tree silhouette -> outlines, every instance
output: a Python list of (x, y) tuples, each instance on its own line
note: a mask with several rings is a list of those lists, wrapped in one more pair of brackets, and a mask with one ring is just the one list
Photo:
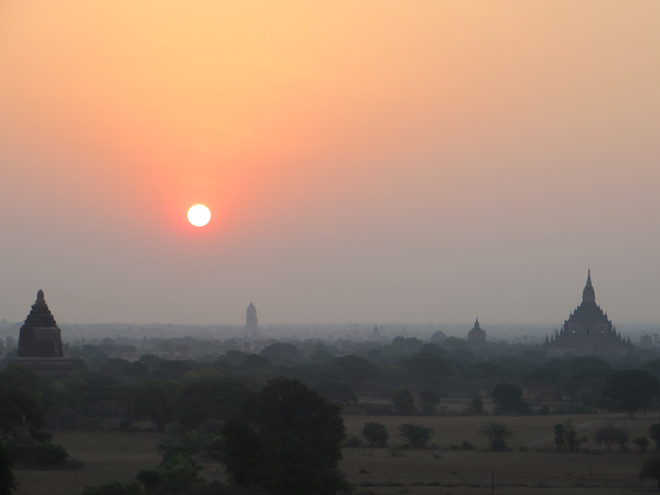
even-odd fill
[(392, 402), (396, 410), (402, 415), (412, 415), (415, 411), (415, 398), (413, 392), (409, 388), (405, 387), (398, 387), (393, 393), (392, 398)]
[(492, 393), (495, 405), (499, 412), (506, 413), (523, 413), (528, 411), (528, 406), (523, 397), (523, 392), (520, 386), (506, 383), (502, 383), (495, 386)]
[(623, 448), (629, 440), (629, 433), (624, 429), (611, 424), (604, 426), (595, 431), (594, 436), (594, 442), (605, 445), (606, 450), (611, 450), (612, 445), (615, 444), (619, 445)]
[(492, 451), (503, 451), (507, 449), (507, 440), (513, 435), (513, 431), (505, 424), (498, 422), (489, 422), (480, 429), (478, 433), (488, 438)]
[(268, 382), (260, 393), (247, 402), (243, 418), (228, 421), (223, 429), (225, 446), (223, 458), (227, 471), (235, 484), (259, 490), (272, 495), (331, 495), (348, 490), (348, 484), (338, 466), (341, 456), (341, 443), (346, 435), (339, 407), (327, 401), (298, 381), (284, 378), (276, 378)]
[(10, 495), (16, 487), (14, 475), (11, 469), (11, 459), (6, 449), (2, 443), (0, 443), (0, 495)]
[(602, 403), (604, 407), (615, 410), (622, 410), (628, 413), (630, 417), (634, 416), (634, 413), (651, 405), (652, 401), (658, 394), (659, 388), (657, 379), (645, 371), (637, 370), (623, 370), (611, 374), (607, 379), (601, 395)]
[(413, 448), (425, 448), (433, 434), (433, 429), (422, 425), (406, 424), (399, 425), (400, 436), (406, 441), (406, 446)]
[(365, 422), (362, 431), (362, 435), (369, 444), (373, 447), (384, 447), (387, 445), (387, 441), (389, 437), (389, 434), (385, 425), (380, 423), (374, 422)]
[(654, 455), (646, 460), (643, 465), (640, 472), (640, 477), (645, 478), (652, 478), (658, 480), (658, 490), (660, 490), (660, 455)]

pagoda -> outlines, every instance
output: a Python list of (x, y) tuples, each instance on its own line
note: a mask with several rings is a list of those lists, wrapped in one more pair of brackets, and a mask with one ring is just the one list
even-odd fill
[(61, 338), (61, 332), (45, 300), (43, 289), (39, 290), (35, 301), (20, 331), (17, 356), (11, 363), (27, 368), (40, 375), (56, 379), (68, 376), (71, 370), (70, 362), (65, 358)]
[(486, 339), (486, 332), (481, 328), (477, 317), (476, 319), (473, 328), (469, 331), (468, 336), (468, 341), (473, 344), (481, 344), (485, 343)]
[(633, 349), (629, 339), (625, 341), (618, 333), (606, 313), (595, 303), (595, 292), (591, 281), (590, 270), (588, 270), (587, 282), (583, 291), (581, 304), (571, 313), (559, 332), (555, 331), (555, 335), (549, 340), (546, 336), (545, 346), (550, 352), (562, 354), (576, 354), (580, 355), (604, 353), (624, 353)]

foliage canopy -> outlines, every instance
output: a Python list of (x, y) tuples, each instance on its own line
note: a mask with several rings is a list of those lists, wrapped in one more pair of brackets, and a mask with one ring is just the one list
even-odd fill
[(348, 484), (338, 466), (341, 456), (341, 443), (346, 436), (339, 406), (327, 402), (316, 393), (298, 381), (284, 378), (276, 378), (268, 382), (258, 394), (248, 401), (242, 418), (228, 421), (223, 429), (225, 447), (223, 459), (228, 473), (236, 484), (263, 491), (272, 495), (333, 495), (348, 489)]

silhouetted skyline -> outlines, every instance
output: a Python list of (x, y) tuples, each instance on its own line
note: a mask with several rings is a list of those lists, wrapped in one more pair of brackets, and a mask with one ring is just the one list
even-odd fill
[[(560, 325), (578, 300), (587, 268), (591, 268), (599, 299), (615, 323), (659, 322), (660, 230), (656, 227), (660, 201), (659, 95), (660, 3), (653, 1), (503, 2), (293, 2), (285, 9), (280, 2), (157, 2), (62, 0), (55, 3), (5, 2), (0, 7), (0, 230), (0, 320), (21, 321), (37, 289), (43, 289), (60, 322), (120, 322), (243, 325), (248, 302), (258, 306), (260, 324), (357, 322), (367, 324), (481, 321), (486, 326), (503, 322)], [(193, 228), (186, 220), (187, 209), (196, 202), (208, 205), (213, 215), (207, 227)]]

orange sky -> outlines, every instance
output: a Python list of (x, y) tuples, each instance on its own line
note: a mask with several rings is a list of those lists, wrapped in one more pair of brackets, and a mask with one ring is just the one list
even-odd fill
[[(587, 267), (592, 266), (599, 301), (616, 321), (658, 321), (658, 247), (660, 88), (660, 3), (653, 1), (379, 1), (160, 2), (61, 0), (57, 2), (3, 2), (0, 8), (0, 189), (3, 267), (0, 277), (0, 319), (23, 320), (38, 287), (44, 289), (59, 320), (206, 323), (241, 323), (246, 305), (253, 299), (264, 322), (370, 322), (497, 321), (560, 323), (578, 301)], [(207, 229), (193, 229), (184, 218), (188, 205), (206, 202), (215, 216)]]

